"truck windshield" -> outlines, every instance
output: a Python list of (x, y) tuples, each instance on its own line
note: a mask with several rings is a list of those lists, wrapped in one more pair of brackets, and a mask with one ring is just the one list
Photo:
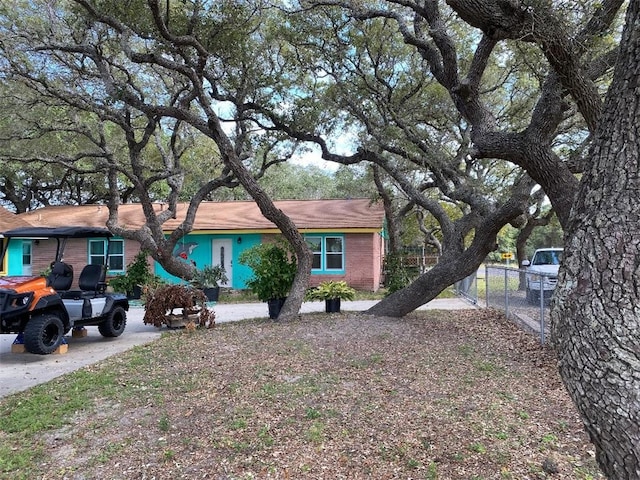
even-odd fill
[(559, 265), (561, 261), (562, 257), (562, 251), (547, 251), (543, 252), (538, 252), (533, 261), (533, 265)]

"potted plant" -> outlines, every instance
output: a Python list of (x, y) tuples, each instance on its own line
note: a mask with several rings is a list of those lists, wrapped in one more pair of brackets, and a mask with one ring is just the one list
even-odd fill
[(125, 274), (115, 276), (109, 280), (109, 285), (116, 291), (126, 293), (129, 299), (140, 299), (143, 286), (153, 281), (157, 277), (151, 273), (149, 265), (147, 261), (148, 254), (146, 250), (142, 250), (137, 253), (132, 262), (127, 265)]
[(270, 318), (275, 319), (279, 314), (281, 308), (291, 288), (296, 273), (297, 265), (295, 256), (289, 244), (283, 240), (256, 245), (246, 250), (240, 254), (239, 261), (252, 269), (253, 275), (246, 283), (248, 287), (260, 300), (268, 303)]
[(204, 293), (209, 301), (218, 301), (220, 287), (220, 283), (226, 283), (228, 280), (224, 268), (220, 265), (208, 265), (203, 268), (197, 270), (192, 279), (192, 283), (198, 288), (202, 289)]
[(344, 281), (326, 281), (321, 283), (316, 287), (308, 290), (305, 295), (305, 299), (310, 301), (321, 300), (325, 300), (325, 311), (328, 313), (339, 313), (340, 311), (341, 299), (348, 300), (353, 300), (355, 296), (355, 290)]

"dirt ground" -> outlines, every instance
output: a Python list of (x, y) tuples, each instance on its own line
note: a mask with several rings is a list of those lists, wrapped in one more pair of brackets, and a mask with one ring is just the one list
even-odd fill
[[(77, 410), (65, 425), (28, 438), (0, 432), (0, 446), (30, 441), (40, 448), (41, 454), (28, 474), (30, 478), (65, 479), (549, 479), (601, 479), (594, 453), (556, 371), (553, 353), (492, 310), (419, 312), (402, 319), (373, 317), (356, 314), (308, 314), (293, 322), (242, 322), (220, 325), (213, 329), (164, 335), (160, 340), (52, 382), (50, 388), (70, 392), (75, 374), (104, 385), (93, 398), (92, 406)], [(20, 471), (5, 471), (2, 478), (20, 478)]]

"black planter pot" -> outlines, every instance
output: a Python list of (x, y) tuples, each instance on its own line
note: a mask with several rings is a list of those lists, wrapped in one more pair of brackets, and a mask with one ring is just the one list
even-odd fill
[(287, 298), (281, 298), (277, 299), (271, 299), (267, 301), (269, 314), (269, 319), (276, 319), (279, 315), (281, 309), (286, 299)]
[(141, 299), (142, 289), (140, 285), (135, 285), (133, 288), (132, 292), (131, 292), (127, 295), (128, 299)]
[(219, 286), (215, 287), (204, 288), (203, 291), (208, 301), (213, 301), (217, 302), (219, 298), (220, 287)]
[(326, 299), (325, 302), (325, 309), (326, 313), (340, 313), (341, 302), (341, 298), (334, 298), (330, 299)]

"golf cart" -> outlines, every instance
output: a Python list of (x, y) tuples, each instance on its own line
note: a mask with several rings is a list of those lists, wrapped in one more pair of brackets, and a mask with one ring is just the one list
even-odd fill
[(126, 325), (126, 311), (130, 308), (125, 293), (106, 293), (106, 273), (108, 262), (108, 253), (105, 257), (105, 264), (89, 264), (83, 268), (78, 278), (77, 289), (71, 289), (73, 282), (73, 267), (62, 260), (67, 240), (81, 238), (105, 238), (108, 242), (112, 235), (107, 229), (101, 228), (68, 226), (64, 227), (24, 227), (3, 232), (0, 237), (8, 239), (0, 255), (0, 265), (13, 239), (39, 240), (56, 239), (55, 259), (51, 263), (50, 273), (45, 276), (12, 276), (0, 277), (0, 334), (15, 333), (24, 343), (25, 349), (31, 353), (44, 355), (52, 353), (64, 342), (64, 335), (72, 329), (87, 326), (96, 326), (103, 337), (117, 337), (123, 333)]

